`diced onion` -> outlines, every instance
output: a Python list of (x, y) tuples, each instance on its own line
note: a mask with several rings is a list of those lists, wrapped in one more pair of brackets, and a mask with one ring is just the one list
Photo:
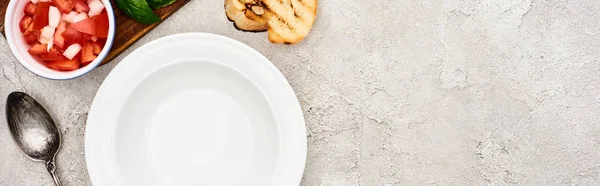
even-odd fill
[(55, 29), (56, 28), (49, 26), (47, 26), (42, 29), (42, 30), (39, 41), (43, 44), (47, 44), (50, 40), (52, 40), (54, 35)]
[(54, 45), (54, 41), (53, 40), (55, 39), (50, 39), (47, 44), (47, 51), (49, 52), (53, 45)]
[(61, 19), (61, 14), (59, 10), (55, 7), (54, 6), (50, 6), (49, 11), (49, 25), (56, 28), (58, 25)]
[(86, 13), (83, 12), (73, 17), (72, 23), (76, 23), (83, 20), (87, 19), (88, 17)]
[(62, 19), (69, 23), (73, 23), (73, 21), (76, 15), (77, 17), (78, 13), (74, 11), (72, 11), (68, 14), (63, 14)]
[(92, 0), (88, 5), (90, 8), (89, 14), (88, 12), (89, 17), (95, 16), (100, 14), (104, 8), (104, 5), (98, 0)]
[(63, 55), (69, 59), (70, 60), (71, 60), (79, 53), (81, 49), (81, 45), (76, 43), (71, 45), (64, 51)]

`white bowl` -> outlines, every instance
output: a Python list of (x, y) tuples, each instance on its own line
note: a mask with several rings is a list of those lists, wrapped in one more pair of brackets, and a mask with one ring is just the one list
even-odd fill
[(18, 24), (24, 15), (24, 7), (30, 1), (24, 0), (11, 0), (7, 8), (5, 19), (5, 36), (8, 42), (10, 48), (13, 54), (24, 67), (35, 74), (50, 79), (60, 80), (71, 79), (81, 76), (89, 72), (100, 64), (107, 55), (111, 48), (113, 43), (116, 25), (112, 6), (109, 0), (101, 0), (104, 4), (108, 15), (109, 23), (109, 30), (107, 40), (105, 45), (101, 52), (96, 59), (86, 66), (72, 71), (58, 71), (48, 68), (40, 63), (37, 59), (33, 58), (27, 51), (30, 47), (25, 41)]
[(85, 139), (85, 152), (87, 169), (93, 185), (110, 186), (129, 185), (158, 186), (221, 186), (299, 186), (304, 170), (307, 148), (306, 128), (300, 105), (291, 87), (283, 75), (267, 58), (245, 44), (223, 36), (203, 33), (186, 33), (167, 36), (153, 41), (140, 47), (121, 60), (102, 83), (91, 105), (86, 124)]

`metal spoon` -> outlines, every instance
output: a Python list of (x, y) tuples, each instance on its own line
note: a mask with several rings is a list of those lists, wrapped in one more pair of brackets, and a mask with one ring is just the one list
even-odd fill
[(60, 147), (60, 135), (53, 119), (42, 105), (30, 96), (22, 92), (13, 92), (7, 97), (6, 108), (6, 115), (9, 129), (14, 140), (23, 152), (25, 154), (34, 161), (44, 161), (47, 169), (53, 178), (56, 185), (58, 186), (62, 186), (56, 173), (55, 157)]

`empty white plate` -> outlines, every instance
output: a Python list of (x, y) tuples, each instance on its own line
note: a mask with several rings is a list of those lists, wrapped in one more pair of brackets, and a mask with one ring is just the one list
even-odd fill
[(95, 97), (88, 116), (85, 138), (85, 152), (89, 175), (93, 184), (110, 186), (129, 185), (215, 186), (220, 185), (270, 185), (277, 186), (298, 185), (302, 177), (306, 155), (306, 131), (301, 109), (293, 91), (284, 77), (266, 58), (251, 48), (239, 42), (222, 36), (199, 33), (187, 33), (169, 36), (150, 42), (131, 53), (118, 64), (104, 81)]

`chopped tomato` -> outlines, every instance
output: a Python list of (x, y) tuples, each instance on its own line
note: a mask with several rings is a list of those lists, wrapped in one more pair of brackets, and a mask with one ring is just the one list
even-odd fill
[(25, 32), (29, 26), (30, 26), (33, 21), (33, 18), (29, 16), (26, 16), (22, 18), (19, 24), (19, 25), (21, 32)]
[(74, 8), (75, 4), (75, 0), (53, 0), (52, 2), (54, 6), (55, 6), (63, 13), (68, 14)]
[(34, 16), (36, 12), (37, 5), (32, 3), (33, 2), (30, 2), (26, 4), (24, 10), (25, 15), (32, 16)]
[(32, 26), (33, 25), (32, 29), (35, 30), (39, 30), (48, 25), (49, 23), (49, 11), (50, 3), (46, 2), (39, 2), (37, 6), (35, 16), (34, 14)]
[(86, 12), (90, 10), (89, 6), (84, 2), (81, 0), (74, 0), (75, 6), (74, 5), (74, 10), (79, 13), (84, 12)]
[(47, 49), (47, 45), (45, 44), (41, 44), (37, 43), (39, 44), (34, 44), (28, 51), (30, 54), (35, 55), (45, 54), (48, 53)]
[(89, 34), (95, 36), (99, 38), (106, 38), (108, 35), (108, 18), (107, 14), (104, 13), (99, 15), (91, 17), (81, 21), (71, 24), (70, 27), (80, 32)]
[(58, 66), (50, 66), (46, 65), (46, 67), (47, 67), (54, 70), (59, 71), (60, 71), (60, 67), (59, 69)]
[(106, 42), (106, 38), (100, 38), (95, 42), (98, 43), (100, 44), (100, 46), (104, 46)]
[(85, 33), (81, 33), (83, 34), (84, 41), (90, 41), (93, 36), (89, 34)]
[(81, 62), (84, 63), (90, 62), (94, 60), (96, 57), (93, 52), (93, 44), (90, 42), (88, 42), (84, 44), (81, 51)]
[(99, 43), (95, 42), (93, 44), (92, 42), (93, 50), (93, 54), (98, 55), (100, 52), (101, 54), (102, 48), (102, 47)]
[(67, 58), (62, 55), (62, 51), (59, 51), (61, 50), (55, 47), (52, 47), (48, 53), (40, 55), (40, 59), (44, 61), (50, 61), (63, 60)]
[(96, 36), (100, 38), (106, 38), (108, 37), (109, 27), (108, 15), (105, 13), (103, 13), (97, 16), (93, 16), (95, 17), (96, 28), (96, 32), (95, 36)]
[(54, 36), (54, 45), (58, 46), (60, 48), (64, 48), (65, 46), (65, 40), (63, 36), (63, 34), (67, 29), (67, 23), (65, 22), (61, 22), (56, 29)]
[(26, 33), (23, 35), (25, 40), (27, 44), (31, 45), (37, 42), (38, 38), (38, 34), (35, 33), (37, 32), (28, 32), (30, 33)]
[(77, 69), (80, 67), (80, 62), (76, 59), (70, 60), (66, 59), (64, 60), (60, 60), (48, 62), (46, 64), (47, 67), (52, 69), (64, 71), (76, 70)]
[(88, 34), (93, 35), (96, 33), (96, 27), (94, 23), (94, 19), (92, 18), (88, 18), (81, 21), (71, 24), (69, 28), (71, 28), (80, 32)]
[(63, 36), (65, 41), (65, 45), (63, 46), (69, 46), (72, 44), (78, 43), (82, 44), (85, 42), (84, 37), (84, 35), (80, 32), (70, 27), (66, 28), (68, 29), (61, 35)]

